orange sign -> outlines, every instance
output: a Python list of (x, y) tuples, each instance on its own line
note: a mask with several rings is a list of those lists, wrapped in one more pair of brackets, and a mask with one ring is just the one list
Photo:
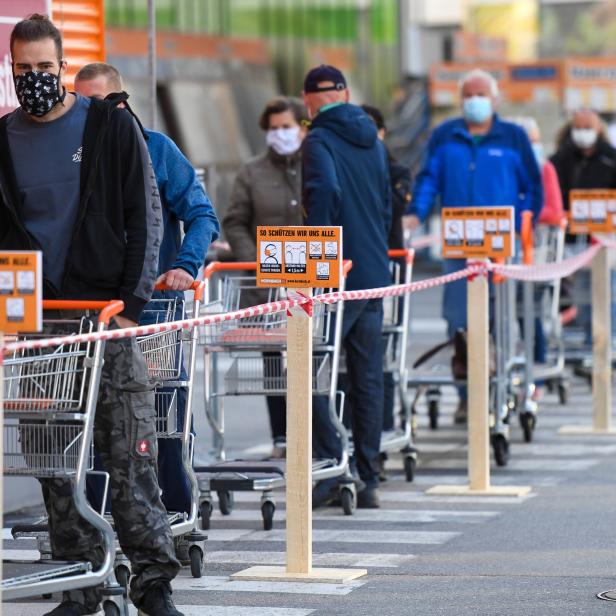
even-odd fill
[(257, 231), (257, 285), (265, 287), (305, 287), (338, 288), (342, 275), (342, 227), (308, 227), (294, 226), (282, 227), (258, 226)]
[(2, 251), (0, 255), (0, 332), (8, 333), (41, 331), (42, 327), (42, 253), (38, 251), (19, 252), (15, 251)]
[(573, 234), (608, 233), (616, 231), (616, 190), (600, 189), (590, 190), (572, 190), (569, 197), (570, 205), (569, 215), (570, 219), (569, 232)]
[(514, 253), (514, 208), (510, 206), (497, 206), (493, 207), (461, 208), (443, 208), (442, 213), (443, 239), (442, 248), (443, 258), (463, 259), (468, 258), (505, 258), (512, 257)]

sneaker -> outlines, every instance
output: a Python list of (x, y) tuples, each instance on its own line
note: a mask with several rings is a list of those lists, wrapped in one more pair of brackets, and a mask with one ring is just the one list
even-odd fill
[(467, 400), (460, 400), (457, 408), (454, 414), (454, 424), (462, 425), (467, 423)]
[(44, 616), (104, 616), (104, 612), (99, 606), (92, 611), (85, 607), (83, 604), (72, 601), (64, 601), (51, 611), (44, 614)]
[(339, 496), (339, 487), (338, 482), (329, 480), (324, 480), (317, 483), (312, 490), (312, 508), (315, 509), (328, 506), (336, 506), (340, 503)]
[(185, 616), (181, 612), (176, 609), (171, 597), (172, 591), (169, 583), (165, 581), (158, 581), (150, 585), (138, 607), (138, 616)]
[(357, 494), (357, 507), (361, 509), (376, 509), (380, 508), (380, 502), (378, 490), (375, 488), (366, 488)]
[(270, 457), (272, 459), (286, 459), (286, 439), (275, 439), (273, 445), (272, 451)]

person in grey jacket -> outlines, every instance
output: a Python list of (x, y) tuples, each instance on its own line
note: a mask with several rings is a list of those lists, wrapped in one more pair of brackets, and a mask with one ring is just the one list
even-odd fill
[[(300, 100), (288, 97), (277, 97), (267, 103), (260, 117), (259, 127), (266, 132), (267, 150), (246, 163), (239, 171), (232, 190), (229, 207), (222, 223), (224, 234), (232, 249), (235, 259), (242, 261), (254, 261), (256, 257), (256, 227), (260, 225), (283, 226), (304, 224), (301, 203), (301, 164), (300, 149), (308, 121), (307, 112)], [(284, 457), (286, 449), (286, 404), (283, 396), (266, 396), (274, 446), (272, 457)], [(273, 376), (280, 371), (280, 354), (264, 353), (265, 373)], [(253, 304), (267, 300), (259, 295), (255, 294)]]

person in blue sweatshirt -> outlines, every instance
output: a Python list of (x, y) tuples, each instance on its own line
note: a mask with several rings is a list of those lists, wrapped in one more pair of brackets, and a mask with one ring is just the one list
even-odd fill
[[(162, 133), (142, 128), (160, 193), (163, 217), (163, 239), (160, 247), (157, 283), (164, 283), (172, 291), (155, 291), (151, 299), (178, 298), (177, 318), (181, 318), (184, 292), (190, 288), (204, 260), (210, 243), (219, 237), (219, 222), (210, 200), (190, 163), (171, 139)], [(168, 511), (179, 512), (189, 512), (192, 498), (190, 484), (183, 468), (181, 439), (159, 439), (158, 465), (159, 469), (159, 483), (162, 490), (162, 500)], [(75, 80), (75, 90), (82, 95), (101, 99), (112, 98), (120, 105), (126, 105), (128, 96), (122, 89), (121, 75), (113, 66), (103, 63), (94, 63), (84, 66), (77, 74)], [(183, 425), (187, 393), (185, 388), (177, 388), (177, 399), (178, 407), (177, 426)], [(156, 305), (148, 304), (145, 309), (140, 325), (149, 323)], [(180, 380), (187, 378), (183, 365)], [(183, 223), (184, 237), (182, 241), (180, 223)]]
[[(388, 154), (382, 142), (378, 139), (376, 126), (370, 117), (359, 107), (349, 103), (350, 94), (343, 74), (335, 67), (323, 65), (310, 70), (304, 81), (304, 102), (312, 119), (311, 127), (302, 147), (303, 205), (309, 225), (318, 226), (340, 225), (343, 229), (343, 257), (354, 262), (346, 281), (346, 288), (351, 291), (391, 285), (387, 243), (391, 221), (391, 191)], [(378, 508), (379, 454), (383, 417), (382, 299), (345, 302), (342, 337), (347, 363), (347, 403), (353, 431), (355, 464), (360, 480), (365, 486), (358, 494), (358, 506), (364, 508)], [(321, 459), (340, 459), (342, 442), (329, 418), (327, 399), (317, 395), (313, 401), (314, 419), (314, 454)], [(338, 498), (336, 480), (326, 480), (316, 486), (313, 493), (313, 507), (328, 504)]]
[[(513, 206), (515, 210), (516, 230), (520, 229), (521, 214), (522, 210), (531, 210), (536, 220), (543, 205), (543, 191), (540, 171), (526, 132), (519, 126), (502, 120), (494, 111), (498, 95), (498, 85), (493, 76), (478, 68), (465, 74), (459, 83), (463, 116), (446, 121), (434, 130), (428, 144), (425, 162), (416, 180), (405, 223), (407, 228), (413, 230), (428, 217), (438, 197), (443, 207)], [(443, 301), (443, 315), (448, 324), (448, 333), (451, 338), (458, 329), (465, 329), (467, 322), (466, 280), (445, 285)], [(454, 417), (455, 423), (466, 423), (466, 391), (462, 387), (459, 391), (460, 401)], [(465, 268), (465, 260), (444, 260), (445, 274)]]

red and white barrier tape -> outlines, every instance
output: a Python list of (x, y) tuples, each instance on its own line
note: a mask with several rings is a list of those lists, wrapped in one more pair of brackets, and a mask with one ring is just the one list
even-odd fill
[(331, 304), (343, 300), (348, 301), (379, 298), (404, 295), (447, 284), (459, 280), (493, 272), (512, 279), (530, 281), (548, 281), (568, 276), (577, 270), (590, 263), (601, 247), (616, 248), (616, 242), (603, 240), (598, 241), (583, 252), (562, 262), (539, 265), (502, 265), (490, 263), (471, 263), (465, 268), (456, 272), (430, 279), (403, 284), (366, 290), (340, 291), (317, 295), (311, 298), (307, 297), (294, 298), (255, 306), (226, 313), (209, 315), (184, 320), (123, 329), (22, 341), (7, 343), (2, 350), (3, 354), (8, 354), (23, 350), (47, 348), (64, 344), (76, 344), (106, 340), (136, 337), (209, 325), (258, 316), (283, 312), (299, 306), (310, 312), (311, 306), (317, 303)]

